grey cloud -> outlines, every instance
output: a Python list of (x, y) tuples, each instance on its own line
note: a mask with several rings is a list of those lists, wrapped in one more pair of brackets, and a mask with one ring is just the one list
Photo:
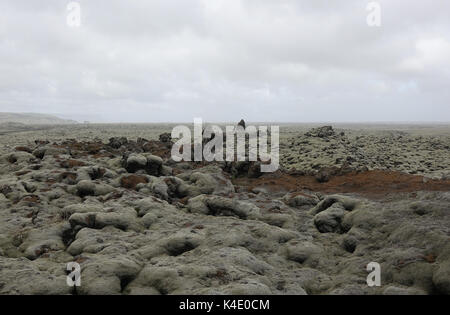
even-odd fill
[(256, 121), (450, 121), (450, 93), (446, 86), (450, 76), (450, 22), (448, 18), (450, 3), (443, 0), (379, 1), (382, 8), (382, 28), (369, 28), (366, 23), (366, 1), (355, 0), (341, 1), (254, 0), (132, 1), (81, 0), (82, 24), (79, 29), (66, 26), (66, 6), (69, 1), (20, 1), (4, 0), (0, 5), (0, 111), (47, 112), (97, 121), (189, 121), (198, 116), (209, 121), (234, 121), (243, 117)]

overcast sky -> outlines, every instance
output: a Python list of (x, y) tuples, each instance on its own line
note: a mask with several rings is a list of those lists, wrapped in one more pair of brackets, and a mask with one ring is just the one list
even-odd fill
[(1, 0), (0, 5), (0, 111), (53, 113), (68, 118), (101, 122), (131, 122), (192, 121), (194, 117), (201, 117), (206, 121), (272, 121), (295, 122), (320, 121), (354, 122), (369, 121), (450, 121), (450, 0), (381, 0), (381, 27), (369, 27), (366, 21), (368, 0), (331, 0), (141, 0), (80, 0), (81, 14), (81, 27), (70, 27), (67, 23), (67, 1), (59, 0), (32, 1), (28, 0)]

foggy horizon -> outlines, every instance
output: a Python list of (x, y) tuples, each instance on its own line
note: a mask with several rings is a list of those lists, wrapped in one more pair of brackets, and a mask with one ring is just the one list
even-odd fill
[[(411, 124), (424, 125), (437, 125), (450, 123), (450, 121), (400, 121), (324, 121), (282, 121), (270, 120), (258, 121), (248, 120), (243, 117), (231, 121), (209, 120), (203, 120), (203, 123), (232, 124), (237, 123), (240, 119), (244, 119), (244, 121), (252, 123), (269, 123), (292, 124), (355, 124), (380, 125), (384, 124), (393, 125)], [(79, 124), (87, 123), (96, 124), (162, 124), (166, 123), (169, 124), (186, 123), (188, 124), (193, 123), (194, 116), (191, 120), (175, 121), (94, 121), (78, 119), (71, 116), (62, 114), (54, 113), (32, 112), (0, 112), (0, 114), (4, 113), (17, 114), (47, 115), (66, 120), (72, 120)]]

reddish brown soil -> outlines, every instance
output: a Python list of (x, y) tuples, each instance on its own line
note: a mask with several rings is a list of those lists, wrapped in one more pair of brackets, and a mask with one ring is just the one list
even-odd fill
[(378, 170), (357, 173), (349, 173), (344, 175), (331, 177), (329, 181), (324, 183), (320, 183), (312, 176), (301, 176), (281, 174), (265, 176), (256, 179), (246, 178), (233, 179), (233, 184), (242, 186), (250, 191), (254, 188), (259, 187), (263, 187), (273, 192), (295, 192), (304, 190), (315, 191), (325, 193), (354, 193), (369, 197), (381, 197), (393, 193), (406, 193), (420, 191), (450, 191), (450, 180), (430, 180), (424, 182), (423, 176), (411, 175), (398, 172)]
[(32, 153), (32, 150), (30, 148), (23, 146), (19, 146), (14, 149), (17, 151), (21, 151), (25, 152)]
[(172, 157), (171, 156), (171, 144), (161, 142), (161, 141), (150, 140), (143, 145), (144, 152), (151, 152), (151, 154), (158, 156), (164, 159)]
[[(284, 174), (279, 171), (275, 173), (267, 174), (259, 178), (238, 178), (233, 180), (233, 184), (240, 186), (249, 191), (257, 187), (263, 187), (272, 192), (292, 192), (296, 194), (301, 194), (307, 191), (320, 192), (328, 194), (333, 193), (352, 193), (371, 198), (379, 198), (394, 193), (413, 193), (419, 191), (450, 191), (450, 180), (424, 180), (423, 176), (405, 174), (400, 172), (377, 170), (361, 172), (353, 172), (349, 169), (349, 172), (329, 172), (329, 179), (326, 175), (328, 181), (320, 183), (314, 176), (299, 174)], [(78, 142), (74, 140), (69, 140), (59, 145), (55, 143), (54, 146), (69, 149), (75, 157), (91, 155), (97, 158), (118, 156), (123, 153), (119, 150), (113, 150), (99, 141), (87, 142)], [(152, 140), (141, 144), (133, 144), (146, 151), (164, 158), (169, 158), (171, 144)], [(130, 189), (135, 189), (137, 184), (148, 182), (144, 176), (131, 175), (121, 179), (121, 186)], [(69, 169), (75, 167), (82, 166), (83, 162), (71, 159), (61, 162), (61, 166)], [(194, 169), (208, 165), (204, 162), (192, 164)], [(174, 175), (184, 171), (175, 168), (173, 171)], [(12, 159), (10, 163), (16, 163)], [(49, 185), (54, 182), (48, 181)]]
[(25, 197), (21, 200), (23, 201), (31, 203), (38, 203), (40, 202), (40, 198), (36, 195), (30, 195)]
[(60, 162), (60, 166), (64, 168), (72, 168), (76, 167), (85, 166), (86, 164), (84, 162), (72, 159), (68, 159), (70, 160), (67, 160)]
[(143, 183), (148, 183), (148, 179), (146, 177), (137, 175), (130, 175), (122, 178), (120, 182), (121, 182), (121, 187), (123, 187), (129, 189), (135, 189), (138, 184)]

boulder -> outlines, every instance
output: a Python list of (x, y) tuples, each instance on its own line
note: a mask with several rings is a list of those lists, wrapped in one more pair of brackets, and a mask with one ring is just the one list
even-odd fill
[(77, 190), (77, 194), (81, 197), (90, 196), (95, 195), (95, 183), (89, 180), (80, 180), (82, 181), (78, 182), (76, 186)]
[(123, 164), (124, 168), (130, 173), (134, 173), (140, 170), (144, 171), (148, 174), (154, 176), (159, 176), (161, 173), (163, 164), (163, 160), (159, 157), (154, 155), (148, 154), (139, 154), (134, 153), (123, 159)]
[(77, 195), (81, 197), (92, 196), (98, 196), (105, 195), (114, 191), (113, 187), (107, 184), (101, 183), (98, 184), (90, 180), (80, 180), (76, 185), (76, 191)]
[(332, 126), (324, 126), (322, 127), (314, 128), (307, 132), (305, 135), (311, 137), (316, 137), (325, 138), (330, 137), (335, 135), (335, 132)]
[(108, 145), (113, 148), (115, 149), (119, 149), (122, 145), (124, 145), (128, 143), (128, 139), (125, 137), (113, 137), (109, 139), (109, 141)]
[(318, 197), (314, 195), (310, 195), (302, 193), (288, 193), (283, 197), (283, 201), (288, 205), (292, 207), (298, 208), (315, 206), (318, 202), (319, 204), (319, 199)]
[(318, 260), (320, 256), (323, 252), (323, 249), (319, 246), (311, 242), (307, 241), (291, 241), (285, 245), (285, 255), (287, 259), (300, 263), (304, 263), (307, 261), (311, 262), (313, 260)]
[(101, 229), (107, 226), (112, 226), (122, 230), (132, 230), (139, 231), (142, 229), (142, 225), (140, 223), (137, 219), (137, 215), (135, 210), (131, 208), (121, 208), (120, 211), (114, 212), (98, 212), (76, 213), (72, 214), (69, 219), (69, 222), (72, 227), (76, 227), (76, 226), (93, 228), (97, 229)]
[(337, 203), (333, 205), (325, 210), (317, 214), (314, 218), (314, 223), (318, 230), (322, 233), (331, 233), (329, 232), (337, 233), (341, 233), (343, 232), (342, 228), (341, 223), (346, 212), (346, 211), (342, 205)]
[(187, 172), (177, 175), (177, 177), (185, 182), (179, 186), (179, 190), (182, 195), (192, 197), (202, 194), (227, 195), (235, 191), (234, 187), (230, 180), (225, 176), (220, 168), (215, 166), (211, 167), (206, 167), (192, 171)]
[(234, 216), (238, 217), (242, 219), (255, 219), (260, 217), (260, 209), (252, 203), (241, 201), (219, 196), (215, 196), (199, 195), (199, 196), (189, 199), (187, 206), (190, 212), (194, 213), (198, 213), (217, 216)]
[(129, 173), (133, 173), (139, 170), (145, 169), (147, 164), (147, 159), (144, 155), (138, 154), (130, 154), (126, 160), (125, 168)]
[(170, 133), (164, 133), (160, 135), (159, 136), (159, 141), (163, 142), (164, 143), (170, 143), (172, 139)]

